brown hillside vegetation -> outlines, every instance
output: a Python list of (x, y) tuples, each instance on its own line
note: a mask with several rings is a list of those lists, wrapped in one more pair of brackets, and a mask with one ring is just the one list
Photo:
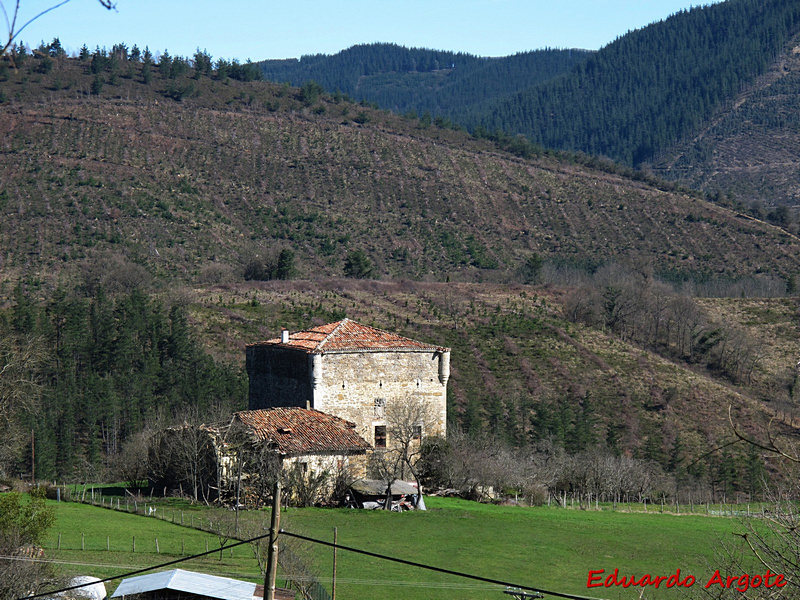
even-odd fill
[(22, 275), (45, 280), (77, 271), (87, 260), (100, 258), (115, 265), (139, 264), (155, 275), (191, 281), (236, 279), (247, 257), (292, 249), (300, 276), (340, 275), (347, 251), (364, 250), (381, 277), (507, 280), (532, 252), (557, 262), (592, 267), (604, 261), (647, 262), (658, 272), (677, 277), (739, 276), (765, 272), (787, 277), (800, 271), (800, 241), (782, 230), (686, 195), (664, 192), (635, 181), (549, 158), (519, 159), (465, 135), (324, 96), (310, 100), (296, 89), (264, 83), (188, 77), (162, 78), (155, 69), (150, 84), (142, 83), (139, 63), (128, 64), (94, 96), (88, 62), (61, 58), (45, 73), (31, 57), (19, 71), (5, 68), (0, 108), (0, 200), (3, 276), (7, 282)]

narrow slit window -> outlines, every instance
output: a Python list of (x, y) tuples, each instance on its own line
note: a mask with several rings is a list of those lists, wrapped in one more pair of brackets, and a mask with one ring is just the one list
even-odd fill
[(386, 426), (375, 426), (375, 448), (386, 448), (387, 437), (386, 430)]

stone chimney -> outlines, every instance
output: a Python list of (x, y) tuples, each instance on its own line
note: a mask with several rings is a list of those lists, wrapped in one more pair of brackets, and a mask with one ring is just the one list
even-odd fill
[(281, 331), (281, 343), (285, 343), (283, 344), (289, 343), (289, 332), (287, 329), (283, 328)]

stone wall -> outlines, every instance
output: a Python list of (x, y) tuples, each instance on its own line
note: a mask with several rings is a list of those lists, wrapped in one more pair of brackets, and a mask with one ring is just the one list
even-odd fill
[[(424, 431), (423, 436), (446, 433), (446, 386), (449, 364), (440, 372), (440, 362), (443, 356), (449, 359), (449, 354), (437, 352), (367, 351), (363, 352), (324, 354), (315, 366), (315, 370), (321, 369), (321, 374), (315, 373), (316, 386), (313, 392), (313, 408), (354, 422), (358, 433), (371, 444), (375, 444), (375, 426), (386, 425), (386, 411), (390, 410), (393, 403), (406, 401), (410, 398), (420, 399), (428, 406), (433, 425), (430, 431)], [(388, 442), (391, 446), (391, 435)]]
[(294, 468), (298, 464), (306, 464), (309, 472), (317, 473), (326, 471), (330, 474), (329, 489), (330, 492), (335, 482), (336, 475), (344, 470), (349, 472), (350, 477), (354, 479), (362, 478), (366, 476), (366, 460), (365, 455), (306, 455), (286, 458), (283, 462), (283, 469), (288, 471)]

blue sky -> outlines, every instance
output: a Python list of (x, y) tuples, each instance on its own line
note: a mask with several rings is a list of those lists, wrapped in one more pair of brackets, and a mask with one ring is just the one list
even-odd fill
[[(107, 11), (95, 0), (72, 0), (29, 25), (20, 38), (33, 46), (58, 36), (67, 50), (77, 50), (84, 42), (91, 48), (125, 42), (156, 50), (168, 49), (170, 54), (189, 56), (198, 48), (207, 50), (214, 58), (260, 59), (297, 57), (314, 53), (334, 53), (358, 43), (392, 42), (411, 47), (423, 47), (466, 52), (483, 56), (500, 56), (546, 47), (598, 49), (628, 31), (665, 18), (677, 11), (708, 2), (677, 0), (408, 0), (399, 1), (367, 0), (295, 0), (284, 2), (245, 0), (227, 2), (200, 0), (117, 0), (117, 11)], [(21, 21), (56, 3), (44, 0), (21, 0)], [(6, 10), (13, 8), (13, 0), (5, 0)]]

